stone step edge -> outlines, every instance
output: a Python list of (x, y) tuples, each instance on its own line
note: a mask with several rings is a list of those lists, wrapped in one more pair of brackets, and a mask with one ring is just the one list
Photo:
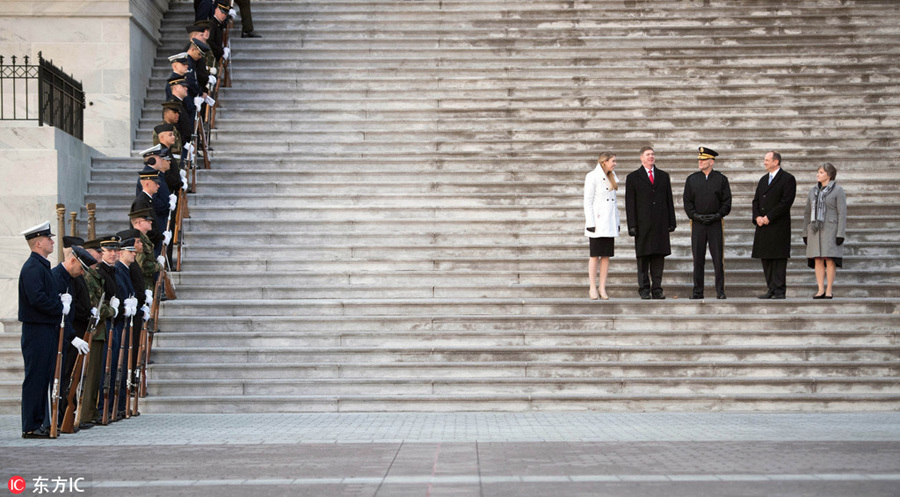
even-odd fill
[(457, 361), (447, 362), (382, 362), (355, 364), (349, 365), (345, 362), (248, 362), (238, 363), (230, 362), (218, 363), (214, 362), (202, 363), (158, 363), (150, 366), (151, 375), (153, 370), (200, 370), (216, 368), (225, 369), (239, 367), (245, 369), (326, 368), (343, 371), (348, 368), (353, 369), (451, 368), (458, 369), (491, 367), (496, 368), (506, 367), (515, 368), (555, 368), (559, 367), (583, 369), (590, 368), (669, 368), (678, 367), (695, 369), (704, 368), (720, 368), (753, 370), (760, 368), (794, 369), (801, 368), (841, 368), (886, 367), (900, 371), (900, 362), (888, 360), (870, 361), (701, 361), (694, 360), (686, 361), (581, 361), (577, 362), (565, 361), (492, 361), (478, 362)]
[[(787, 384), (792, 383), (815, 384), (855, 384), (860, 383), (895, 384), (900, 388), (900, 376), (854, 377), (704, 377), (700, 376), (682, 377), (634, 377), (600, 378), (567, 377), (563, 378), (531, 377), (495, 377), (453, 377), (441, 376), (436, 378), (406, 377), (376, 378), (366, 377), (275, 379), (231, 379), (225, 378), (203, 379), (151, 379), (153, 386), (170, 386), (250, 384), (277, 385), (310, 384), (392, 384), (396, 383), (409, 384), (436, 384), (449, 383), (482, 384), (487, 383), (510, 384), (526, 383), (543, 384), (565, 383), (614, 384), (651, 384), (682, 383), (739, 384), (770, 383)], [(15, 381), (0, 381), (0, 386), (20, 385)]]

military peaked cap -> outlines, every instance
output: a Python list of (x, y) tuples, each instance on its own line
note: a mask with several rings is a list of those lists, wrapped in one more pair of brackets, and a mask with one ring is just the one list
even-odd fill
[(716, 151), (705, 147), (699, 147), (699, 153), (698, 158), (699, 160), (714, 159), (719, 155)]

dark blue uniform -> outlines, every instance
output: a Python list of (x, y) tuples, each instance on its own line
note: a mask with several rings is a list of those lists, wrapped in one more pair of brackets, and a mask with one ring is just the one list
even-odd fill
[[(124, 308), (124, 300), (137, 295), (132, 283), (129, 267), (118, 261), (114, 268), (117, 291), (116, 295), (120, 302), (120, 311), (113, 323), (113, 331), (112, 342), (110, 386), (118, 385), (121, 390), (119, 407), (112, 406), (110, 401), (110, 413), (115, 409), (122, 412), (125, 408), (125, 392), (126, 380), (124, 372), (127, 367), (127, 357), (123, 359), (123, 375), (116, 377), (120, 348), (123, 340), (128, 343), (128, 332), (123, 333), (126, 323)], [(111, 387), (109, 393), (111, 400), (115, 398), (115, 387)], [(104, 401), (101, 384), (101, 394), (99, 400), (99, 404), (102, 408)], [(104, 349), (103, 363), (105, 366), (106, 354)]]
[(51, 271), (49, 261), (33, 251), (23, 266), (19, 276), (19, 297), (18, 318), (22, 323), (21, 346), (24, 360), (25, 376), (22, 387), (22, 432), (29, 432), (50, 426), (50, 405), (48, 399), (48, 390), (53, 377), (59, 330), (63, 307), (59, 297), (60, 290)]
[(164, 174), (159, 172), (159, 188), (157, 193), (151, 197), (144, 193), (138, 180), (136, 197), (131, 206), (131, 212), (148, 208), (152, 209), (154, 216), (153, 227), (147, 234), (154, 245), (154, 256), (160, 256), (163, 238), (163, 232), (168, 228), (169, 210), (169, 198), (170, 192), (166, 184)]

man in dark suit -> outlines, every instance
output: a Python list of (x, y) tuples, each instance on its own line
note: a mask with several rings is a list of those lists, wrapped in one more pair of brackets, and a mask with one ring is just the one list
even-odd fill
[(655, 167), (655, 153), (651, 147), (644, 147), (640, 153), (642, 166), (626, 176), (626, 212), (629, 236), (635, 237), (635, 252), (637, 257), (639, 294), (642, 299), (665, 299), (661, 283), (664, 266), (664, 258), (671, 253), (670, 238), (669, 233), (675, 230), (676, 223), (670, 178), (667, 173)]
[(790, 210), (795, 198), (796, 190), (796, 179), (781, 168), (781, 155), (775, 151), (770, 151), (765, 155), (764, 164), (767, 173), (759, 181), (752, 204), (752, 223), (756, 226), (752, 252), (752, 257), (761, 259), (767, 286), (767, 292), (759, 296), (760, 299), (784, 299), (786, 291), (786, 269), (791, 247), (791, 229)]

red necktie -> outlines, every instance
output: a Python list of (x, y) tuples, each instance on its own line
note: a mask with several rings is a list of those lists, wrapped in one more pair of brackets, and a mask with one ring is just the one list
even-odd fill
[(654, 184), (654, 180), (653, 169), (649, 170), (649, 177), (651, 184)]

